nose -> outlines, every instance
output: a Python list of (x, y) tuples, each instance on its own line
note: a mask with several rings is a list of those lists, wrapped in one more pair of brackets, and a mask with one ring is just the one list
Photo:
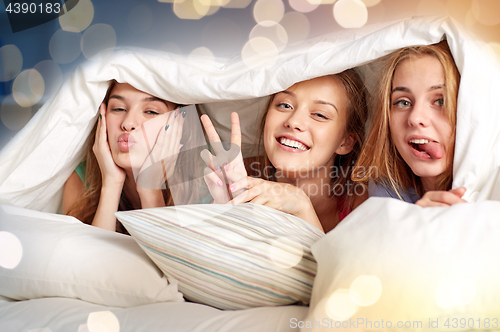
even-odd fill
[(126, 113), (121, 124), (121, 127), (123, 131), (131, 132), (138, 128), (140, 126), (139, 119), (137, 119), (137, 112), (132, 112), (134, 111), (130, 110), (126, 112)]
[(408, 118), (408, 122), (409, 126), (414, 127), (419, 127), (417, 126), (425, 127), (429, 126), (430, 118), (431, 114), (429, 113), (430, 107), (424, 102), (415, 102), (415, 103), (411, 110)]
[(301, 131), (304, 131), (306, 128), (306, 117), (305, 119), (306, 112), (305, 110), (297, 109), (292, 112), (291, 112), (289, 116), (284, 123), (284, 126), (289, 129)]

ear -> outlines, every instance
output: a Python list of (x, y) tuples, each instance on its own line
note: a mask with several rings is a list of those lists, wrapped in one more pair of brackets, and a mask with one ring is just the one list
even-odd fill
[(337, 148), (336, 153), (338, 155), (345, 155), (351, 152), (355, 143), (355, 141), (353, 137), (349, 134), (347, 132), (340, 146)]

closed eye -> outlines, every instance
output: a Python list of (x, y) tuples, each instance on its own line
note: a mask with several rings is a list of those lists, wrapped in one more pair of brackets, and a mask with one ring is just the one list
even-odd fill
[(314, 116), (323, 120), (328, 120), (329, 118), (329, 117), (321, 113), (313, 113)]
[(117, 112), (126, 111), (125, 109), (120, 107), (115, 107), (117, 108), (113, 108), (110, 110)]
[(159, 112), (152, 110), (146, 110), (145, 113), (152, 115), (159, 115)]

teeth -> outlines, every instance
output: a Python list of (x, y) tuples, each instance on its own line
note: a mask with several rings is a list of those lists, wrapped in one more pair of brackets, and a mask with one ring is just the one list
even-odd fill
[(283, 137), (281, 138), (280, 139), (280, 143), (283, 145), (304, 151), (308, 149), (301, 143), (297, 141), (291, 140)]
[(418, 144), (425, 144), (430, 142), (426, 139), (413, 139), (409, 141), (411, 142), (409, 143)]

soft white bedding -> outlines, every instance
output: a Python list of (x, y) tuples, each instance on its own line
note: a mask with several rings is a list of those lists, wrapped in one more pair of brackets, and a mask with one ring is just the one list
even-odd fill
[[(97, 305), (76, 299), (58, 298), (45, 298), (33, 300), (16, 302), (0, 301), (0, 331), (11, 332), (70, 332), (91, 332), (86, 325), (90, 314), (105, 311), (109, 311), (115, 316), (119, 323), (119, 332), (158, 331), (193, 332), (208, 332), (212, 331), (230, 332), (277, 331), (275, 332), (296, 331), (291, 327), (290, 320), (303, 320), (308, 311), (308, 307), (293, 306), (268, 308), (258, 308), (234, 311), (223, 311), (204, 305), (193, 303), (159, 303), (127, 308), (116, 308)], [(114, 332), (118, 330), (108, 330)]]
[[(457, 137), (454, 165), (454, 187), (466, 186), (465, 197), (469, 202), (500, 199), (500, 70), (483, 44), (466, 35), (453, 21), (445, 18), (415, 18), (381, 26), (372, 26), (319, 37), (285, 51), (273, 62), (249, 69), (237, 58), (220, 62), (206, 62), (189, 63), (186, 59), (165, 53), (145, 50), (119, 50), (110, 58), (84, 66), (75, 72), (54, 97), (50, 99), (29, 123), (0, 153), (0, 203), (41, 211), (56, 212), (60, 204), (62, 186), (82, 157), (81, 147), (96, 119), (97, 108), (104, 96), (109, 78), (127, 82), (139, 89), (160, 97), (180, 103), (204, 103), (203, 107), (228, 136), (229, 111), (239, 110), (242, 123), (254, 123), (265, 101), (262, 97), (284, 89), (299, 81), (366, 64), (398, 48), (410, 45), (436, 43), (446, 36), (462, 77), (458, 103)], [(290, 319), (295, 318), (299, 321), (307, 315), (307, 307), (262, 308), (227, 312), (191, 303), (158, 303), (119, 309), (93, 304), (76, 299), (47, 298), (17, 302), (0, 301), (0, 331), (26, 331), (47, 328), (51, 331), (85, 331), (89, 312), (110, 310), (117, 317), (122, 331), (270, 331), (291, 330)], [(426, 245), (441, 241), (431, 229), (437, 217), (445, 225), (452, 225), (454, 212), (438, 208), (415, 214), (417, 207), (394, 201), (382, 203), (369, 199), (359, 210), (355, 210), (346, 220), (345, 227), (340, 227), (321, 240), (318, 249), (327, 248), (337, 236), (349, 241), (350, 225), (365, 224), (374, 226), (388, 222), (413, 223), (420, 228), (408, 227), (398, 235), (403, 243)], [(493, 212), (472, 222), (464, 223), (459, 237), (467, 242), (474, 225), (500, 218)], [(320, 302), (318, 289), (336, 290), (337, 284), (331, 286), (322, 282), (332, 276), (321, 276), (322, 286), (313, 287), (313, 306)], [(338, 264), (352, 253), (345, 251), (337, 260), (335, 252), (328, 251), (329, 264)], [(252, 126), (243, 126), (243, 136), (250, 145), (254, 144)], [(496, 232), (482, 232), (486, 243), (498, 243)], [(469, 216), (483, 215), (475, 212), (482, 205), (463, 206)], [(429, 254), (429, 261), (421, 261), (419, 268), (428, 269), (435, 263)], [(373, 241), (384, 240), (383, 234), (366, 231), (367, 238), (373, 235)], [(399, 250), (389, 242), (381, 242), (388, 253)], [(397, 208), (400, 219), (395, 221), (390, 218), (392, 208)], [(381, 206), (388, 208), (376, 214), (363, 214)], [(468, 307), (462, 305), (452, 310), (466, 314)], [(340, 288), (351, 284), (350, 276), (342, 281)], [(363, 237), (358, 249), (360, 254), (367, 239)], [(394, 265), (394, 275), (398, 274), (400, 266)], [(490, 290), (497, 299), (498, 295), (496, 288)], [(326, 270), (319, 262), (319, 273)], [(360, 264), (355, 272), (364, 270)], [(481, 314), (480, 306), (478, 310), (470, 313)], [(376, 274), (378, 270), (372, 269), (369, 273)], [(486, 211), (498, 211), (496, 207)]]

